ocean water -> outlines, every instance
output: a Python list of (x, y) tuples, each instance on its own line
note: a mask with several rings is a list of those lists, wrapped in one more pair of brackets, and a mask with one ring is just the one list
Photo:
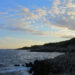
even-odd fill
[(27, 63), (32, 62), (37, 59), (37, 60), (41, 60), (53, 58), (59, 55), (62, 55), (64, 53), (52, 52), (45, 52), (47, 53), (43, 52), (32, 52), (24, 50), (0, 50), (0, 75), (32, 75), (28, 73), (28, 70), (31, 69), (26, 67), (20, 66), (16, 67), (13, 65), (18, 64), (23, 64)]

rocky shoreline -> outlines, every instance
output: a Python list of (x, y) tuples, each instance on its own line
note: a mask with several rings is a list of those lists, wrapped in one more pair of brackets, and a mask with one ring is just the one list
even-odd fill
[(29, 73), (33, 73), (33, 75), (75, 75), (75, 53), (65, 53), (67, 54), (63, 55), (53, 58), (55, 59), (50, 59), (39, 61), (37, 60), (33, 62), (35, 63), (31, 63), (31, 61), (28, 65), (27, 63), (27, 67), (31, 67), (30, 71), (29, 72)]
[[(0, 75), (9, 75), (7, 74), (11, 75), (14, 75), (12, 74), (17, 75), (18, 74), (19, 75), (23, 75), (21, 74), (25, 73), (28, 75), (75, 75), (75, 53), (73, 52), (69, 53), (65, 53), (64, 55), (60, 55), (52, 59), (40, 60), (36, 60), (33, 62), (22, 64), (15, 64), (14, 67), (16, 67), (12, 69), (11, 72), (7, 72), (7, 73), (5, 71), (5, 74), (0, 73)], [(19, 72), (14, 72), (14, 69), (17, 71)], [(24, 69), (28, 67), (30, 69)], [(29, 72), (31, 74), (26, 73)], [(27, 71), (27, 72), (24, 71), (28, 70)], [(23, 68), (23, 72), (22, 70)]]

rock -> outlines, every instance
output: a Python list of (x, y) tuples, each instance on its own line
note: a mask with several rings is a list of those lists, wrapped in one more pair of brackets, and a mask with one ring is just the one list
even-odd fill
[[(75, 75), (75, 53), (71, 53), (63, 55), (57, 57), (53, 59), (51, 59), (39, 61), (37, 60), (33, 62), (35, 63), (33, 63), (29, 72), (30, 73), (34, 72), (33, 73), (33, 75), (63, 75), (67, 74), (66, 75), (70, 74), (71, 75)], [(64, 73), (65, 74), (63, 74), (63, 73)]]
[(13, 66), (20, 66), (20, 64), (16, 64)]
[(26, 63), (26, 67), (32, 67), (32, 62), (28, 63)]
[(5, 67), (5, 65), (4, 64), (0, 64), (0, 67)]

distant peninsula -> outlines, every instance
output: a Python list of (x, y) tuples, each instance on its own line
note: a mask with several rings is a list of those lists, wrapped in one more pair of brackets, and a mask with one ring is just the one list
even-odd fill
[(75, 38), (72, 38), (72, 39), (64, 41), (53, 43), (49, 43), (42, 45), (36, 45), (29, 47), (24, 47), (16, 49), (18, 50), (27, 50), (39, 52), (75, 52)]

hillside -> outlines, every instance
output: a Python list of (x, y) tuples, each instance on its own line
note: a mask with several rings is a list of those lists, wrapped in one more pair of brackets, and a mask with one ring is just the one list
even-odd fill
[(74, 52), (75, 50), (75, 38), (72, 38), (72, 39), (64, 41), (53, 43), (49, 43), (42, 45), (35, 45), (30, 47), (26, 47), (20, 48), (18, 49), (25, 50), (37, 51), (42, 52), (55, 52), (53, 51), (62, 52)]

